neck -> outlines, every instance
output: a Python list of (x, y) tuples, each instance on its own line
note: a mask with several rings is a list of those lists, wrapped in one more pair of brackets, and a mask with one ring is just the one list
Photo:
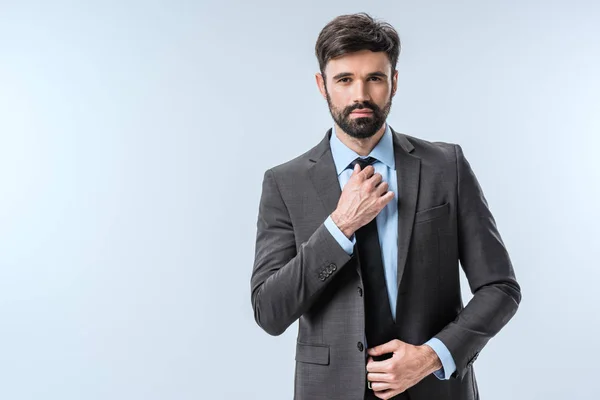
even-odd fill
[(361, 139), (353, 137), (349, 135), (340, 128), (337, 124), (335, 124), (336, 130), (336, 135), (342, 143), (343, 143), (349, 148), (361, 156), (367, 156), (377, 144), (385, 132), (386, 126), (385, 122), (380, 129), (372, 136), (368, 138)]

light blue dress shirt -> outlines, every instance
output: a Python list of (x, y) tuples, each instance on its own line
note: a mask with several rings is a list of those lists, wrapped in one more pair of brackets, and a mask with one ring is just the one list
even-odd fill
[[(376, 217), (377, 227), (390, 306), (395, 321), (397, 294), (397, 253), (398, 223), (398, 201), (390, 201)], [(395, 193), (395, 199), (399, 198), (398, 193), (392, 134), (387, 122), (384, 134), (368, 156), (374, 157), (378, 160), (372, 164), (376, 172), (382, 174), (382, 180), (388, 183), (389, 189)], [(332, 132), (330, 143), (331, 150), (337, 173), (340, 186), (342, 190), (352, 174), (352, 169), (347, 168), (351, 162), (360, 156), (340, 141), (336, 134), (336, 129), (334, 125)], [(432, 338), (425, 344), (431, 347), (441, 360), (442, 368), (434, 373), (439, 380), (448, 379), (456, 369), (454, 360), (446, 346), (438, 338)], [(324, 223), (326, 227), (339, 244), (348, 254), (352, 255), (356, 241), (355, 234), (349, 240), (341, 231), (329, 216)], [(367, 345), (365, 336), (365, 349)]]

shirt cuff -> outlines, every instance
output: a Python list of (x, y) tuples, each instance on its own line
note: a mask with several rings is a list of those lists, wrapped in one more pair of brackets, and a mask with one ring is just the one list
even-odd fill
[(331, 215), (325, 220), (324, 224), (328, 230), (331, 234), (345, 251), (347, 254), (352, 255), (356, 241), (354, 233), (349, 240), (332, 220)]
[(432, 348), (439, 358), (442, 364), (442, 368), (434, 372), (434, 374), (438, 379), (443, 380), (448, 380), (453, 373), (455, 372), (456, 368), (455, 362), (451, 354), (447, 348), (442, 341), (436, 338), (433, 338), (424, 344)]

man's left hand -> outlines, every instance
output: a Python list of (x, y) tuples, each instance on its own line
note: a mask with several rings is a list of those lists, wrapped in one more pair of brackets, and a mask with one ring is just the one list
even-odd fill
[[(396, 339), (391, 341), (367, 350), (369, 355), (367, 366), (367, 380), (371, 382), (371, 386), (376, 396), (382, 399), (389, 399), (413, 386), (430, 374), (443, 367), (441, 362), (432, 348), (426, 345), (418, 346), (412, 345)], [(376, 356), (385, 354), (387, 353), (394, 353), (391, 358), (381, 361), (374, 361), (371, 356)]]

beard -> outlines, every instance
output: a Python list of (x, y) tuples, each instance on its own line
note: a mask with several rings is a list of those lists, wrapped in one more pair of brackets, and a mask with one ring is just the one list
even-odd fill
[[(369, 101), (358, 103), (340, 110), (332, 104), (328, 91), (326, 89), (327, 100), (332, 118), (342, 130), (350, 136), (359, 139), (365, 139), (374, 135), (382, 126), (386, 120), (390, 110), (392, 102), (392, 95), (382, 109), (375, 104)], [(363, 109), (364, 108), (372, 109), (372, 115), (368, 117), (350, 117), (350, 114), (355, 110)]]

